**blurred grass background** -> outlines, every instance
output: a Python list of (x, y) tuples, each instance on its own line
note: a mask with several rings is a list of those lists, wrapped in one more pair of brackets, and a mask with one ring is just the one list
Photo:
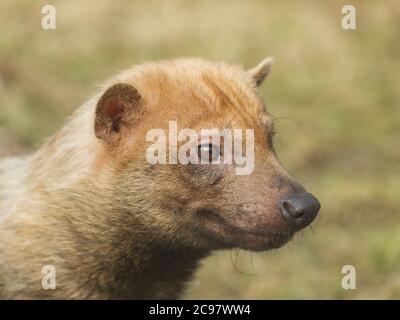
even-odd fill
[[(236, 299), (301, 298), (400, 298), (400, 107), (400, 2), (396, 0), (382, 1), (155, 1), (7, 1), (0, 1), (0, 154), (34, 149), (63, 124), (64, 118), (95, 92), (95, 85), (119, 70), (142, 61), (183, 56), (195, 56), (244, 64), (251, 67), (270, 54), (276, 57), (273, 73), (261, 89), (274, 116), (288, 119), (278, 120), (277, 152), (285, 167), (320, 198), (323, 209), (312, 230), (308, 229), (285, 248), (270, 253), (252, 254), (243, 251), (219, 252), (206, 259), (184, 298), (231, 298)], [(57, 30), (41, 30), (41, 7), (46, 4), (54, 4), (57, 11)], [(352, 3), (357, 9), (357, 30), (341, 29), (341, 6)], [(347, 264), (354, 265), (357, 270), (357, 290), (341, 289), (341, 267)]]

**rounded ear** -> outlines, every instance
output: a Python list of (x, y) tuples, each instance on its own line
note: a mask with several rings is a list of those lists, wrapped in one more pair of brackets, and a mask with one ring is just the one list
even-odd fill
[(134, 122), (138, 120), (139, 114), (138, 108), (140, 103), (141, 97), (137, 90), (132, 85), (124, 83), (119, 83), (108, 88), (98, 101), (96, 108), (94, 129), (96, 137), (107, 142), (115, 141), (119, 137), (120, 129), (124, 126), (128, 127), (134, 124)]
[(251, 77), (254, 81), (257, 86), (261, 85), (262, 83), (268, 75), (270, 73), (274, 59), (273, 57), (268, 57), (265, 59), (255, 67), (247, 71), (247, 72)]

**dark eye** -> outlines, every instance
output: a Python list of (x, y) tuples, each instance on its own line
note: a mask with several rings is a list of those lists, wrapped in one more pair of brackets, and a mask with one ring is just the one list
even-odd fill
[(220, 157), (220, 148), (216, 145), (209, 143), (205, 143), (207, 144), (202, 144), (198, 145), (197, 149), (197, 153), (199, 160), (200, 163), (210, 163), (216, 160)]

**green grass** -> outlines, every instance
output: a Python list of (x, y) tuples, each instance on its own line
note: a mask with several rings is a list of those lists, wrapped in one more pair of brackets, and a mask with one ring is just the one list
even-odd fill
[[(288, 246), (276, 252), (252, 254), (241, 251), (217, 253), (206, 260), (186, 294), (185, 298), (400, 298), (400, 202), (399, 198), (400, 130), (400, 43), (397, 38), (400, 27), (400, 2), (352, 1), (357, 10), (357, 30), (343, 30), (340, 25), (341, 7), (348, 1), (275, 1), (151, 1), (51, 1), (57, 8), (57, 30), (45, 31), (40, 28), (41, 6), (50, 2), (5, 0), (0, 3), (0, 150), (33, 149), (58, 128), (69, 114), (95, 91), (95, 85), (124, 67), (147, 60), (184, 56), (195, 56), (241, 63), (251, 67), (269, 54), (276, 57), (273, 73), (262, 89), (272, 113), (278, 119), (276, 145), (280, 158), (288, 170), (321, 199), (322, 213), (311, 230), (307, 229)], [(341, 267), (348, 263), (357, 268), (357, 290), (341, 289)]]

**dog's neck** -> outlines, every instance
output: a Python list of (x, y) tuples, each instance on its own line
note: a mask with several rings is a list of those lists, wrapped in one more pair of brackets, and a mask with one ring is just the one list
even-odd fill
[(68, 250), (62, 253), (65, 258), (66, 265), (56, 271), (62, 276), (64, 271), (74, 277), (79, 274), (79, 279), (67, 279), (67, 281), (77, 281), (76, 288), (83, 279), (87, 280), (86, 291), (81, 298), (110, 299), (174, 299), (179, 297), (182, 293), (186, 283), (191, 279), (201, 259), (209, 255), (209, 250), (190, 247), (182, 245), (160, 235), (156, 229), (141, 218), (146, 212), (138, 208), (134, 211), (118, 208), (115, 204), (118, 200), (99, 187), (86, 184), (66, 191), (61, 195), (54, 195), (54, 203), (48, 203), (50, 207), (57, 208), (57, 218), (63, 227), (64, 235)]
[[(172, 243), (156, 240), (157, 237), (152, 230), (148, 230), (138, 222), (132, 230), (126, 229), (122, 232), (112, 229), (95, 231), (90, 235), (86, 234), (86, 243), (80, 243), (83, 235), (75, 229), (71, 234), (72, 238), (78, 239), (76, 245), (76, 250), (84, 261), (75, 261), (82, 272), (82, 276), (92, 280), (91, 286), (93, 289), (91, 298), (120, 299), (176, 299), (181, 295), (186, 285), (193, 275), (201, 259), (209, 254), (208, 250), (197, 250)], [(69, 231), (75, 228), (69, 226)], [(73, 264), (70, 268), (75, 271)]]
[(103, 276), (108, 276), (110, 281), (104, 288), (109, 298), (134, 299), (174, 299), (179, 298), (188, 282), (192, 277), (197, 267), (200, 260), (207, 255), (207, 252), (193, 252), (188, 250), (156, 245), (146, 242), (146, 248), (135, 248), (136, 252), (130, 254), (130, 256), (120, 257), (114, 262), (114, 266), (109, 273)]

